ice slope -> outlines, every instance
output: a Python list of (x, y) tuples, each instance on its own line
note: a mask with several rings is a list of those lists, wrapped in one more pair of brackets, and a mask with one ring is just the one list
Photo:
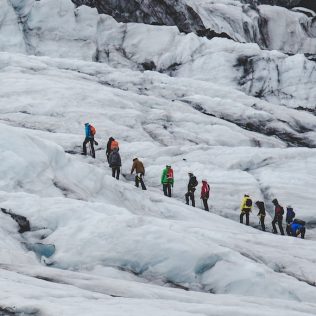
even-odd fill
[[(23, 127), (22, 131), (58, 143), (68, 152), (79, 153), (81, 149), (83, 123), (88, 120), (94, 123), (101, 138), (100, 144), (103, 149), (108, 136), (113, 135), (120, 140), (123, 160), (123, 171), (128, 174), (132, 157), (136, 155), (143, 159), (148, 171), (146, 180), (150, 187), (159, 188), (159, 178), (162, 167), (167, 163), (172, 163), (176, 173), (175, 196), (182, 201), (188, 171), (196, 172), (199, 180), (204, 177), (209, 179), (214, 197), (211, 202), (215, 212), (234, 219), (238, 218), (240, 197), (247, 191), (256, 198), (264, 198), (268, 202), (277, 195), (282, 203), (292, 203), (300, 215), (312, 222), (315, 220), (313, 206), (315, 202), (312, 192), (315, 181), (313, 166), (315, 162), (315, 151), (310, 149), (283, 148), (287, 145), (274, 137), (264, 136), (241, 128), (195, 110), (186, 102), (170, 102), (172, 91), (179, 93), (176, 79), (150, 72), (142, 74), (126, 70), (122, 72), (99, 64), (1, 54), (1, 75), (7, 80), (1, 89), (1, 122), (17, 127)], [(140, 197), (135, 197), (138, 202), (122, 199), (120, 191), (116, 197), (111, 190), (103, 192), (104, 180), (99, 174), (91, 176), (88, 170), (81, 175), (81, 167), (64, 168), (60, 162), (63, 155), (62, 148), (53, 155), (49, 150), (42, 152), (39, 148), (49, 146), (44, 143), (29, 152), (26, 148), (32, 148), (32, 143), (23, 139), (13, 147), (18, 153), (10, 155), (11, 167), (3, 166), (2, 190), (26, 192), (44, 197), (64, 196), (87, 201), (91, 199), (102, 202), (105, 197), (114, 199), (116, 205), (128, 206), (136, 204), (156, 215)], [(204, 90), (215, 95), (218, 94), (217, 106), (219, 111), (225, 99), (223, 90), (216, 86), (208, 85)], [(99, 159), (95, 164), (104, 171), (105, 165), (104, 152), (97, 152)], [(245, 104), (250, 97), (230, 90), (234, 99), (239, 98)], [(18, 157), (26, 156), (31, 161), (34, 154), (37, 158), (30, 167)], [(195, 83), (201, 89), (202, 85), (192, 80), (186, 84), (192, 88), (186, 92), (194, 94)], [(151, 84), (147, 87), (141, 86), (143, 91), (151, 91), (152, 95), (142, 92), (138, 85), (145, 79)], [(12, 147), (6, 140), (11, 136), (3, 134), (3, 147)], [(79, 174), (84, 178), (72, 179), (72, 174)], [(98, 182), (89, 178), (98, 177)], [(263, 148), (256, 147), (259, 143)]]
[[(1, 295), (3, 304), (7, 306), (13, 305), (16, 307), (5, 309), (9, 312), (24, 315), (36, 315), (40, 314), (51, 315), (112, 315), (119, 316), (123, 314), (134, 315), (148, 315), (164, 315), (169, 314), (178, 316), (201, 315), (228, 316), (232, 314), (245, 316), (256, 314), (262, 316), (274, 314), (296, 316), (314, 315), (314, 304), (304, 305), (304, 303), (263, 299), (244, 298), (236, 296), (219, 295), (213, 296), (206, 294), (150, 287), (144, 285), (138, 286), (134, 284), (117, 284), (114, 279), (94, 278), (86, 274), (71, 274), (70, 285), (64, 283), (68, 278), (68, 274), (62, 277), (62, 284), (55, 284), (50, 281), (36, 279), (2, 270), (0, 281), (5, 286), (9, 295), (3, 299), (3, 291)], [(50, 270), (49, 277), (56, 277), (62, 275), (61, 271), (57, 275)], [(7, 279), (13, 279), (12, 283), (8, 287)], [(108, 293), (118, 293), (122, 296), (118, 297)], [(28, 288), (19, 286), (21, 283), (26, 284)], [(25, 273), (30, 274), (30, 269)], [(94, 291), (89, 290), (92, 286)]]
[(315, 84), (315, 61), (309, 60), (302, 55), (289, 56), (278, 52), (262, 51), (257, 45), (235, 43), (230, 40), (217, 38), (212, 40), (202, 39), (192, 34), (186, 35), (180, 34), (175, 27), (167, 27), (147, 26), (139, 24), (118, 24), (110, 17), (104, 15), (99, 19), (97, 44), (98, 48), (97, 57), (99, 61), (108, 63), (116, 67), (121, 66), (137, 69), (153, 70), (166, 73), (172, 76), (198, 79), (209, 82), (214, 82), (237, 89), (240, 89), (250, 95), (268, 100), (273, 103), (289, 106), (294, 108), (303, 107), (314, 109), (316, 97)]
[(199, 35), (208, 37), (221, 36), (231, 38), (239, 42), (257, 43), (262, 49), (276, 49), (288, 53), (315, 53), (316, 49), (315, 28), (315, 21), (312, 13), (305, 11), (291, 10), (276, 6), (271, 6), (272, 2), (265, 2), (270, 5), (258, 5), (261, 1), (244, 1), (222, 0), (166, 0), (162, 1), (134, 0), (125, 1), (101, 0), (97, 1), (73, 0), (78, 5), (84, 4), (97, 8), (99, 13), (110, 15), (120, 22), (134, 22), (146, 24), (176, 26), (182, 32), (189, 33), (194, 32)]
[[(286, 149), (288, 142), (293, 145), (296, 139), (313, 143), (315, 136), (315, 117), (310, 114), (285, 108), (281, 111), (270, 104), (247, 96), (239, 92), (216, 85), (195, 80), (177, 79), (152, 72), (141, 73), (128, 70), (118, 70), (101, 64), (31, 57), (1, 53), (0, 58), (0, 77), (3, 83), (0, 88), (0, 121), (16, 127), (21, 127), (60, 144), (66, 151), (74, 153), (81, 151), (82, 135), (82, 126), (87, 121), (92, 121), (98, 130), (100, 149), (104, 148), (108, 137), (113, 136), (120, 140), (124, 162), (123, 169), (126, 174), (129, 170), (131, 159), (136, 155), (142, 157), (149, 171), (147, 177), (151, 184), (157, 187), (161, 169), (166, 163), (172, 163), (180, 170), (177, 174), (175, 193), (182, 200), (188, 170), (194, 170), (199, 178), (206, 177), (213, 183), (215, 192), (221, 192), (218, 201), (214, 201), (215, 208), (222, 214), (233, 215), (237, 218), (240, 198), (245, 191), (268, 200), (276, 194), (286, 203), (296, 203), (301, 212), (313, 219), (315, 201), (311, 191), (315, 182), (313, 173), (314, 151), (306, 149)], [(251, 122), (255, 126), (260, 122), (260, 126), (275, 131), (273, 137), (254, 132), (246, 122)], [(104, 152), (97, 152), (102, 168), (105, 161)], [(42, 182), (35, 186), (35, 192), (40, 188), (48, 196), (50, 191), (46, 192)], [(311, 132), (299, 133), (299, 126), (307, 127)], [(285, 177), (277, 178), (272, 174), (277, 174), (283, 170)], [(288, 183), (289, 191), (282, 190), (283, 182)], [(87, 199), (86, 194), (81, 194), (75, 196)], [(21, 184), (23, 190), (33, 188)], [(222, 209), (223, 200), (228, 207)], [(306, 185), (303, 191), (297, 188)], [(287, 173), (288, 166), (293, 173)], [(226, 121), (236, 122), (239, 126)], [(301, 186), (296, 183), (300, 178)], [(268, 170), (271, 176), (265, 176)], [(240, 185), (235, 191), (236, 183)], [(21, 170), (25, 169), (21, 164)]]
[[(255, 308), (260, 308), (259, 315), (274, 313), (293, 315), (315, 313), (315, 303), (316, 291), (314, 285), (315, 241), (276, 236), (243, 226), (236, 222), (183, 205), (182, 201), (166, 198), (148, 182), (150, 191), (142, 192), (129, 183), (119, 182), (109, 176), (109, 170), (99, 160), (95, 163), (88, 158), (66, 154), (63, 148), (53, 142), (45, 140), (46, 134), (0, 124), (2, 173), (0, 199), (2, 207), (13, 209), (30, 220), (33, 231), (25, 233), (21, 237), (14, 233), (15, 223), (0, 213), (1, 230), (10, 231), (6, 238), (1, 240), (1, 248), (11, 250), (2, 253), (0, 282), (6, 290), (1, 292), (1, 308), (14, 306), (15, 312), (55, 315), (59, 314), (98, 315), (106, 309), (106, 315), (119, 315), (125, 309), (130, 314), (151, 312), (161, 316), (170, 311), (173, 315), (189, 315), (198, 312), (208, 315), (227, 315), (234, 310), (241, 315), (251, 314)], [(19, 242), (34, 239), (39, 228), (45, 228), (46, 233), (42, 242), (55, 244), (57, 250), (52, 262), (54, 269), (42, 267), (35, 259)], [(165, 288), (171, 286), (189, 289), (189, 292)], [(181, 175), (181, 169), (175, 160), (174, 167)], [(315, 150), (304, 150), (305, 154), (315, 154)], [(201, 292), (210, 292), (217, 295), (203, 294)], [(122, 153), (126, 146), (121, 146)]]
[(239, 42), (249, 42), (256, 43), (262, 48), (272, 50), (278, 50), (287, 53), (297, 54), (298, 53), (310, 53), (314, 54), (316, 50), (315, 27), (315, 22), (313, 17), (300, 12), (292, 11), (282, 7), (267, 5), (261, 5), (257, 6), (251, 5), (246, 5), (238, 1), (190, 0), (186, 0), (200, 16), (206, 28), (209, 28), (218, 32), (225, 32)]
[[(96, 10), (83, 6), (75, 9), (70, 0), (61, 0), (55, 1), (49, 0), (33, 2), (29, 1), (12, 1), (15, 12), (6, 0), (0, 5), (6, 9), (1, 14), (4, 23), (0, 23), (0, 47), (2, 51), (19, 52), (35, 55), (99, 61), (118, 67), (137, 69), (155, 70), (172, 76), (193, 78), (228, 85), (235, 89), (239, 89), (250, 95), (262, 98), (274, 103), (304, 109), (314, 110), (316, 97), (315, 86), (315, 61), (307, 59), (304, 55), (290, 56), (272, 51), (262, 51), (256, 44), (240, 44), (231, 40), (221, 39), (208, 40), (191, 33), (187, 35), (180, 33), (175, 26), (155, 26), (133, 23), (124, 24), (116, 22), (112, 17), (104, 15), (98, 15)], [(281, 8), (265, 6), (268, 11), (275, 17), (284, 16), (277, 11), (286, 9)], [(290, 43), (286, 36), (281, 32), (281, 28), (269, 24), (275, 34), (279, 30), (283, 42)], [(295, 38), (295, 46), (304, 47), (303, 34), (298, 34)], [(220, 3), (220, 7), (226, 8), (232, 5)], [(281, 43), (280, 38), (273, 39), (273, 43)], [(197, 7), (201, 10), (205, 7), (201, 4)], [(205, 16), (213, 16), (206, 12)], [(220, 26), (225, 22), (217, 22)], [(237, 13), (236, 18), (241, 23)], [(274, 49), (281, 49), (275, 45)], [(286, 24), (285, 29), (290, 29)], [(234, 30), (239, 28), (234, 26)]]
[[(82, 6), (76, 9), (70, 1), (6, 1), (0, 0), (0, 141), (0, 206), (27, 217), (31, 223), (31, 231), (19, 235), (17, 223), (0, 211), (0, 314), (9, 315), (167, 315), (312, 315), (316, 314), (315, 263), (316, 220), (314, 208), (315, 166), (315, 63), (302, 55), (288, 56), (278, 52), (261, 51), (256, 44), (240, 44), (229, 40), (200, 38), (193, 34), (182, 34), (174, 27), (116, 23), (110, 16), (98, 16), (96, 10)], [(145, 163), (147, 192), (139, 190), (124, 176), (118, 181), (111, 178), (106, 162), (104, 149), (109, 136), (119, 139), (124, 175), (130, 173), (132, 158), (137, 156)], [(292, 204), (298, 216), (308, 222), (306, 240), (270, 235), (273, 210), (270, 200), (278, 198), (283, 206)], [(195, 172), (199, 181), (206, 177), (211, 185), (211, 214), (197, 208), (188, 207), (183, 203), (188, 171)], [(239, 203), (244, 193), (265, 201), (267, 206), (267, 234), (259, 231), (256, 210), (251, 214), (251, 228), (239, 224)], [(96, 160), (80, 155), (83, 138), (83, 124), (88, 121), (96, 127), (99, 144)], [(162, 168), (168, 163), (172, 164), (175, 174), (174, 198), (170, 199), (163, 197), (159, 181)], [(24, 243), (56, 244), (56, 252), (51, 258), (38, 258)], [(296, 34), (304, 50), (309, 45), (298, 27)], [(304, 14), (288, 14), (304, 24), (310, 21)], [(241, 7), (237, 1), (220, 1), (225, 6)], [(85, 62), (95, 60), (103, 63)]]

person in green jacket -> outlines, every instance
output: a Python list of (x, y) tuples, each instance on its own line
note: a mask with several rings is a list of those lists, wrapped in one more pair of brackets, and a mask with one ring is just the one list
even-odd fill
[(173, 187), (174, 183), (174, 177), (173, 170), (170, 165), (167, 165), (165, 169), (163, 170), (161, 178), (161, 183), (163, 186), (163, 191), (165, 196), (171, 197), (171, 187)]

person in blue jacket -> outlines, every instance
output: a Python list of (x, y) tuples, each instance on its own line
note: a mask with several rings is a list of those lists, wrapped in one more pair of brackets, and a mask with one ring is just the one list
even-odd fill
[(294, 221), (294, 222), (290, 224), (290, 231), (292, 236), (297, 237), (300, 235), (303, 240), (305, 238), (305, 234), (306, 230), (304, 225), (301, 224)]
[(86, 146), (90, 141), (91, 150), (91, 154), (94, 159), (95, 157), (95, 153), (94, 144), (96, 143), (97, 146), (97, 142), (95, 142), (94, 137), (95, 133), (95, 129), (91, 124), (87, 123), (85, 123), (85, 139), (83, 143), (83, 155), (87, 155), (87, 150)]

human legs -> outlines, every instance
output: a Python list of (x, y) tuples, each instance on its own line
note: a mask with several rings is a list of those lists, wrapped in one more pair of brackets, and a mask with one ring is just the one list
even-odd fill
[(205, 211), (209, 211), (208, 200), (209, 199), (202, 199)]

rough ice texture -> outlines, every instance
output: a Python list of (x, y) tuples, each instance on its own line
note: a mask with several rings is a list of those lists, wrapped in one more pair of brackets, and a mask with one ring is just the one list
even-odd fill
[[(261, 45), (278, 45), (285, 28), (292, 26), (297, 43), (289, 36), (280, 46), (295, 50), (312, 48), (313, 36), (301, 33), (297, 23), (310, 23), (313, 12), (293, 13), (283, 8), (266, 6), (241, 6), (240, 1), (178, 1), (176, 23), (181, 23), (181, 13), (191, 14), (190, 28), (201, 22), (206, 28), (213, 23), (217, 31), (228, 31), (235, 40), (199, 37), (197, 28), (185, 35), (177, 26), (118, 23), (109, 15), (98, 15), (96, 8), (77, 7), (68, 0), (2, 1), (0, 15), (0, 132), (0, 206), (28, 219), (31, 230), (21, 234), (17, 223), (7, 214), (0, 212), (0, 315), (40, 315), (187, 316), (191, 315), (238, 316), (299, 316), (316, 314), (315, 265), (316, 218), (315, 213), (316, 120), (315, 113), (315, 60), (300, 54), (290, 56), (280, 52), (260, 50)], [(291, 203), (299, 219), (307, 220), (306, 240), (270, 234), (273, 211), (271, 200), (276, 197), (284, 207)], [(265, 200), (267, 233), (260, 232), (255, 208), (250, 216), (251, 228), (239, 224), (239, 202), (247, 192), (254, 200)], [(119, 140), (123, 164), (121, 181), (114, 180), (106, 163), (105, 150), (107, 140), (111, 135)], [(98, 146), (95, 159), (80, 155), (86, 121), (96, 126)], [(263, 11), (268, 21), (263, 30), (269, 32), (256, 38), (262, 44), (244, 43), (242, 23), (258, 23)], [(136, 189), (129, 176), (132, 160), (137, 156), (145, 163), (147, 192)], [(176, 173), (172, 200), (163, 196), (160, 183), (161, 170), (170, 163)], [(196, 192), (197, 208), (183, 205), (189, 171), (193, 172), (200, 182)], [(211, 186), (210, 213), (203, 212), (199, 199), (200, 183), (205, 177)], [(40, 257), (26, 245), (39, 243), (56, 245), (55, 254), (49, 258)], [(272, 31), (280, 13), (285, 14), (276, 32)], [(219, 16), (208, 15), (207, 8), (215, 10)], [(251, 36), (257, 36), (255, 27)], [(184, 3), (194, 9), (195, 14)]]
[[(3, 19), (10, 19), (13, 23), (4, 24), (0, 29), (0, 34), (2, 50), (24, 52), (34, 55), (43, 55), (55, 57), (73, 58), (105, 62), (117, 67), (130, 67), (134, 69), (154, 70), (166, 73), (170, 75), (193, 78), (201, 80), (217, 82), (237, 88), (251, 95), (262, 98), (274, 103), (304, 109), (314, 109), (316, 97), (315, 61), (302, 55), (290, 56), (275, 52), (263, 51), (255, 44), (241, 44), (226, 40), (200, 38), (192, 33), (187, 35), (180, 33), (175, 26), (153, 26), (136, 23), (118, 23), (108, 15), (98, 16), (96, 10), (83, 6), (77, 8), (68, 0), (47, 0), (39, 2), (15, 4), (16, 12), (24, 17), (19, 27), (16, 21), (11, 19), (15, 14), (9, 6)], [(301, 33), (296, 33), (299, 39), (292, 45), (290, 40), (275, 40), (283, 36), (282, 28), (268, 24), (276, 39), (271, 38), (271, 45), (290, 45), (294, 50), (309, 44)], [(264, 12), (272, 12), (277, 20), (278, 10), (286, 10), (276, 7), (262, 6)], [(229, 10), (229, 4), (220, 4), (217, 12), (222, 18), (221, 9)], [(14, 36), (6, 31), (6, 26), (15, 27)], [(206, 17), (212, 17), (201, 5), (201, 10)], [(238, 29), (242, 26), (234, 24), (232, 30), (238, 34)], [(284, 17), (300, 16), (290, 12)], [(220, 20), (221, 26), (227, 23)], [(216, 29), (219, 33), (222, 29)]]
[[(180, 93), (179, 86), (194, 96), (195, 85), (214, 96), (213, 103), (221, 107), (230, 90), (208, 84), (205, 88), (193, 80), (173, 79), (153, 72), (141, 73), (125, 70), (116, 70), (104, 65), (46, 58), (28, 57), (2, 53), (0, 57), (1, 75), (7, 79), (0, 89), (1, 99), (1, 122), (0, 129), (2, 137), (0, 198), (4, 207), (13, 209), (29, 219), (33, 227), (45, 228), (48, 233), (41, 242), (56, 244), (56, 252), (52, 263), (54, 268), (44, 269), (20, 243), (15, 224), (1, 213), (1, 232), (8, 235), (10, 242), (3, 238), (3, 249), (11, 249), (3, 254), (6, 265), (2, 265), (2, 286), (8, 289), (10, 299), (2, 293), (1, 302), (7, 306), (15, 306), (16, 311), (45, 312), (56, 316), (56, 306), (67, 315), (85, 315), (88, 308), (97, 316), (102, 306), (109, 308), (109, 315), (116, 315), (118, 311), (109, 307), (111, 296), (122, 296), (119, 305), (133, 310), (131, 298), (135, 298), (141, 308), (152, 304), (151, 295), (168, 301), (162, 302), (172, 314), (179, 305), (188, 314), (197, 303), (203, 309), (216, 309), (216, 315), (227, 315), (226, 307), (215, 308), (225, 296), (233, 308), (238, 310), (237, 301), (260, 302), (262, 316), (276, 308), (281, 314), (296, 315), (304, 311), (314, 313), (316, 293), (312, 285), (316, 277), (313, 267), (315, 242), (276, 236), (246, 227), (234, 222), (239, 213), (239, 200), (246, 190), (253, 198), (267, 201), (269, 222), (272, 208), (269, 202), (276, 195), (282, 203), (292, 203), (300, 216), (312, 223), (315, 219), (313, 190), (314, 176), (310, 171), (315, 165), (316, 153), (314, 149), (287, 149), (279, 140), (244, 130), (217, 118), (200, 113), (185, 102), (170, 102), (170, 96)], [(118, 182), (110, 177), (108, 168), (104, 168), (105, 155), (97, 151), (97, 160), (66, 154), (81, 151), (76, 146), (82, 139), (83, 124), (87, 119), (95, 124), (98, 135), (114, 135), (119, 140), (123, 161), (123, 173), (128, 173), (133, 156), (140, 156), (147, 168), (146, 182), (149, 189), (146, 193), (138, 190), (126, 181)], [(208, 177), (212, 190), (212, 214), (183, 205), (182, 199), (189, 167), (199, 178)], [(171, 162), (176, 174), (175, 199), (164, 198), (158, 190), (160, 172), (166, 161)], [(233, 90), (231, 98), (247, 101), (250, 97)], [(168, 286), (191, 289), (188, 295), (179, 290), (164, 289)], [(25, 240), (35, 240), (37, 231), (24, 235)], [(265, 148), (257, 148), (254, 139), (260, 140)], [(215, 293), (216, 297), (210, 297), (196, 291)], [(293, 173), (297, 174), (295, 183), (290, 180)], [(104, 148), (106, 139), (101, 139), (100, 146)], [(165, 311), (155, 311), (156, 315), (164, 315)], [(313, 239), (313, 232), (309, 229), (309, 239)], [(254, 215), (250, 224), (257, 225)], [(20, 266), (13, 264), (18, 257)], [(75, 300), (80, 300), (80, 311)], [(295, 257), (291, 252), (296, 245)], [(223, 218), (215, 214), (220, 214), (231, 219)], [(297, 192), (297, 186), (305, 189)], [(152, 86), (143, 86), (146, 81)]]
[[(119, 22), (135, 22), (140, 23), (172, 26), (173, 25), (177, 26), (180, 31), (185, 33), (194, 32), (199, 35), (210, 37), (210, 38), (217, 34), (234, 39), (241, 42), (253, 42), (258, 44), (262, 48), (266, 48), (272, 50), (277, 49), (287, 53), (316, 53), (316, 45), (315, 20), (311, 15), (295, 11), (291, 11), (285, 8), (267, 5), (257, 5), (258, 3), (244, 4), (238, 1), (234, 1), (224, 0), (220, 1), (208, 0), (154, 0), (156, 1), (148, 0), (144, 1), (136, 0), (102, 0), (91, 2), (87, 2), (72, 0), (78, 5), (85, 4), (97, 8), (99, 13), (104, 13), (113, 17)], [(274, 4), (270, 2), (261, 2), (262, 3)]]

